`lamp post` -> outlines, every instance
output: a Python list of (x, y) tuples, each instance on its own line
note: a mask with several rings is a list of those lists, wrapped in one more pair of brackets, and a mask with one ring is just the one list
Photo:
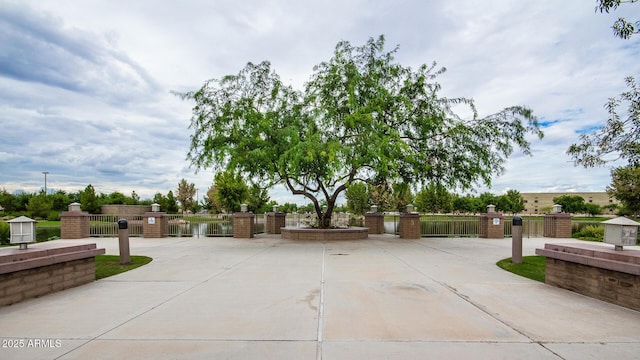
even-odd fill
[(47, 194), (47, 174), (50, 174), (48, 173), (50, 172), (46, 171), (41, 172), (44, 174), (44, 180), (45, 178), (44, 185), (44, 191), (46, 197)]

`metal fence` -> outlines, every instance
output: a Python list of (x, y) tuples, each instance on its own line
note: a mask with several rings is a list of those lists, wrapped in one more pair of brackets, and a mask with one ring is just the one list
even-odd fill
[[(233, 235), (232, 215), (222, 214), (215, 215), (209, 214), (188, 215), (176, 214), (169, 214), (168, 219), (168, 237), (221, 237)], [(421, 215), (421, 233), (423, 237), (477, 237), (479, 232), (479, 217), (471, 215)], [(118, 237), (118, 220), (122, 218), (128, 221), (130, 237), (143, 237), (143, 215), (128, 216), (106, 215), (90, 215), (90, 237)], [(544, 218), (542, 216), (524, 215), (523, 220), (523, 237), (543, 237)], [(305, 226), (307, 221), (312, 220), (314, 214), (293, 214), (286, 215), (285, 226)], [(399, 215), (387, 215), (384, 220), (385, 232), (389, 234), (398, 234)], [(265, 228), (265, 214), (255, 214), (255, 234), (263, 233)], [(573, 221), (573, 232), (579, 231), (583, 226), (602, 226), (599, 222)], [(504, 237), (511, 237), (512, 217), (504, 217)], [(345, 215), (340, 221), (347, 221), (349, 216)]]
[[(232, 236), (233, 232), (232, 215), (214, 215), (206, 214), (194, 215), (168, 214), (168, 236), (173, 237), (201, 237)], [(118, 237), (118, 220), (124, 219), (128, 220), (129, 237), (143, 237), (143, 215), (137, 215), (124, 216), (112, 215), (92, 214), (90, 217), (90, 237)], [(256, 234), (264, 232), (264, 215), (260, 214), (255, 216), (255, 226), (254, 231)]]
[(89, 228), (90, 237), (118, 237), (118, 225), (117, 223), (119, 219), (126, 219), (128, 223), (129, 235), (131, 237), (141, 237), (143, 233), (142, 221), (143, 223), (142, 215), (134, 215), (122, 216), (114, 215), (92, 214), (89, 217), (90, 221)]
[[(477, 237), (479, 233), (479, 216), (471, 215), (421, 215), (421, 237)], [(528, 237), (542, 237), (544, 218), (539, 216), (529, 216), (521, 216), (523, 219), (523, 236)], [(386, 233), (391, 234), (398, 234), (399, 215), (386, 215), (384, 224)], [(512, 217), (504, 217), (504, 237), (511, 237), (512, 233)]]

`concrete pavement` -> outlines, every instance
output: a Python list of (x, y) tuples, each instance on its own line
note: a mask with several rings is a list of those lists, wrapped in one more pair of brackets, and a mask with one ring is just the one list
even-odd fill
[[(636, 359), (640, 357), (640, 313), (520, 277), (499, 269), (494, 263), (511, 255), (511, 239), (427, 238), (406, 241), (390, 235), (372, 235), (367, 240), (323, 243), (286, 241), (275, 235), (260, 235), (252, 239), (214, 238), (175, 238), (153, 239), (131, 238), (131, 255), (145, 255), (155, 258), (149, 265), (123, 274), (0, 309), (0, 359), (424, 359)], [(523, 255), (532, 255), (547, 242), (568, 242), (572, 239), (524, 239)], [(61, 241), (65, 243), (94, 242), (111, 254), (118, 254), (118, 238)]]

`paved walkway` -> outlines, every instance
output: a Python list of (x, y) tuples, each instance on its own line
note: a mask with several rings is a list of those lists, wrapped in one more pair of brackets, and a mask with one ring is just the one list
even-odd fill
[[(387, 359), (636, 359), (640, 357), (640, 313), (513, 275), (498, 268), (495, 261), (511, 256), (511, 239), (438, 239), (402, 240), (389, 235), (373, 236), (363, 241), (322, 243), (285, 241), (278, 236), (261, 235), (253, 239), (203, 238), (131, 239), (132, 254), (152, 256), (155, 260), (140, 269), (0, 309), (0, 359)], [(574, 240), (524, 239), (524, 255), (531, 255), (546, 242), (570, 242)], [(118, 239), (87, 239), (117, 255)], [(25, 347), (10, 349), (5, 346), (22, 342)]]

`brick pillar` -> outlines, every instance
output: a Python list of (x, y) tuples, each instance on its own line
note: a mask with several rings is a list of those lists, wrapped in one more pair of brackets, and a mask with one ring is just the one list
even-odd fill
[(267, 234), (281, 234), (281, 228), (286, 226), (285, 225), (286, 213), (280, 212), (270, 212), (266, 214), (266, 226), (265, 230)]
[(367, 213), (363, 216), (365, 221), (364, 226), (368, 228), (368, 234), (385, 234), (384, 223), (384, 213), (371, 213)]
[(78, 239), (87, 238), (90, 236), (89, 219), (89, 215), (87, 212), (79, 211), (68, 211), (60, 214), (61, 224), (61, 239)]
[(544, 214), (544, 229), (543, 236), (553, 238), (571, 238), (572, 230), (571, 215), (566, 213), (555, 213), (551, 214)]
[(250, 212), (238, 212), (233, 214), (233, 219), (232, 217), (233, 225), (233, 238), (254, 238), (254, 214)]
[(146, 212), (143, 216), (143, 238), (161, 238), (168, 237), (168, 218), (166, 213), (162, 212)]
[(420, 213), (404, 213), (400, 215), (399, 224), (399, 237), (405, 239), (417, 239), (421, 238), (421, 230)]
[(479, 217), (479, 237), (483, 238), (504, 239), (504, 219), (502, 214), (496, 213), (489, 213), (483, 214)]

